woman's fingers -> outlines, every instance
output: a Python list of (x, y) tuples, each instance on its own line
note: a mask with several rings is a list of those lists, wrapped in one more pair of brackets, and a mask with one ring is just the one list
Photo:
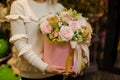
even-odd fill
[[(48, 66), (46, 70), (46, 73), (59, 74), (66, 74), (66, 69), (62, 67), (53, 65), (54, 66)], [(69, 71), (68, 72), (68, 73), (73, 75), (74, 73), (73, 69), (71, 67)]]
[(46, 70), (47, 73), (51, 73), (60, 74), (66, 71), (65, 70), (65, 69), (59, 66), (48, 66)]
[(65, 68), (58, 66), (52, 66), (54, 67), (57, 74), (63, 74), (65, 72)]

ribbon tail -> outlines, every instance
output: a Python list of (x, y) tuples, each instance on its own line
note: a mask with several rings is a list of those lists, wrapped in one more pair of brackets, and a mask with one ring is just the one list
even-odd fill
[(72, 50), (69, 55), (66, 62), (66, 75), (68, 75), (70, 70), (70, 67), (72, 62), (73, 56), (73, 51), (75, 50)]
[(80, 45), (82, 50), (83, 50), (83, 55), (85, 55), (85, 59), (86, 59), (85, 63), (87, 63), (89, 67), (90, 62), (89, 55), (89, 49), (87, 44), (82, 44)]
[(81, 70), (82, 60), (82, 51), (79, 45), (77, 45), (74, 52), (74, 62), (73, 71), (77, 74), (79, 74)]

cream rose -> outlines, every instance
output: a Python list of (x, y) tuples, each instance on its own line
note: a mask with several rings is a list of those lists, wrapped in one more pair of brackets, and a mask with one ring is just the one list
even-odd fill
[(62, 40), (67, 41), (71, 40), (74, 34), (71, 27), (66, 26), (62, 26), (60, 30), (59, 35), (60, 36)]

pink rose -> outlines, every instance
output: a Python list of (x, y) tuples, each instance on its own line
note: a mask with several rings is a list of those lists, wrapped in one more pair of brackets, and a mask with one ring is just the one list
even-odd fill
[(69, 23), (71, 21), (70, 18), (64, 17), (62, 17), (62, 21), (65, 22)]
[(42, 33), (47, 34), (51, 33), (52, 29), (52, 26), (50, 25), (48, 21), (45, 21), (41, 23), (40, 28), (42, 32)]
[(60, 36), (62, 40), (67, 41), (71, 40), (74, 34), (71, 27), (66, 26), (62, 26), (60, 30), (59, 35)]
[(67, 12), (62, 12), (61, 11), (60, 16), (63, 22), (67, 22), (67, 24), (70, 20), (70, 18), (66, 15), (71, 15)]
[(81, 26), (80, 25), (78, 21), (69, 21), (69, 26), (74, 30), (76, 30), (80, 29)]

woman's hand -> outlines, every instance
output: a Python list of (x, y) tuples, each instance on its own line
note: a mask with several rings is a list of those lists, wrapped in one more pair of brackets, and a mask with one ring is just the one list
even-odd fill
[(48, 66), (45, 71), (46, 73), (57, 74), (61, 74), (65, 73), (65, 68), (63, 68), (59, 66)]

